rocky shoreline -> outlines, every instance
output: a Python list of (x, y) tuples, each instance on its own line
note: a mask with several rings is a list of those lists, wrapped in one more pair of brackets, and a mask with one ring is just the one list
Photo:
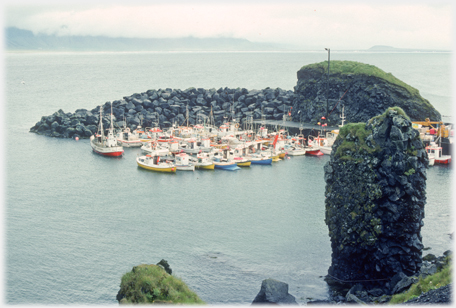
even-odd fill
[[(357, 284), (348, 289), (330, 287), (330, 296), (328, 300), (320, 300), (307, 302), (308, 305), (323, 304), (384, 304), (388, 303), (394, 294), (398, 294), (407, 291), (411, 285), (419, 281), (420, 277), (423, 279), (440, 271), (445, 264), (445, 259), (453, 254), (449, 250), (444, 252), (442, 256), (437, 257), (431, 254), (426, 255), (422, 260), (423, 264), (419, 272), (411, 276), (399, 275), (392, 280), (391, 291), (386, 293), (382, 290), (377, 288), (369, 290), (365, 288), (361, 284)], [(450, 303), (452, 300), (452, 284), (424, 293), (420, 296), (405, 303)]]

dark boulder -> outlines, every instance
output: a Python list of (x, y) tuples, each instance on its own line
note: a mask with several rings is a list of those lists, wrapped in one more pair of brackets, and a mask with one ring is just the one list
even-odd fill
[(288, 293), (288, 284), (272, 279), (264, 279), (262, 283), (260, 291), (255, 298), (251, 304), (268, 304), (291, 305), (297, 305), (295, 297)]

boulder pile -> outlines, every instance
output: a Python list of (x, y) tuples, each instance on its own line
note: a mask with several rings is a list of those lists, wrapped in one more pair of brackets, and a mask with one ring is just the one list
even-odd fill
[(341, 128), (339, 135), (333, 146), (330, 160), (324, 167), (326, 185), (325, 194), (325, 221), (328, 226), (332, 250), (332, 262), (328, 272), (327, 280), (329, 284), (350, 287), (360, 283), (366, 290), (378, 290), (372, 293), (391, 294), (398, 281), (416, 274), (422, 266), (422, 238), (420, 232), (423, 222), (426, 199), (426, 169), (428, 165), (428, 158), (418, 131), (412, 128), (412, 122), (400, 107), (389, 108), (382, 114), (371, 119), (366, 123), (349, 124)]
[[(136, 93), (112, 102), (112, 110), (115, 122), (113, 127), (118, 128), (126, 126), (133, 130), (139, 125), (143, 127), (151, 127), (155, 126), (168, 127), (173, 124), (186, 125), (187, 121), (187, 109), (189, 125), (211, 121), (219, 127), (226, 119), (236, 118), (242, 122), (252, 119), (260, 119), (263, 113), (264, 119), (282, 120), (284, 114), (288, 113), (295, 98), (294, 91), (268, 88), (261, 90), (248, 90), (244, 88), (231, 89), (226, 87), (218, 89), (189, 88), (185, 90), (171, 89), (148, 90), (142, 93)], [(91, 110), (79, 109), (74, 113), (66, 113), (60, 110), (51, 115), (42, 117), (29, 131), (52, 137), (67, 138), (72, 138), (76, 136), (80, 138), (88, 138), (97, 130), (100, 112), (99, 106)], [(105, 128), (110, 124), (111, 102), (107, 102), (101, 106), (103, 113), (103, 123)]]

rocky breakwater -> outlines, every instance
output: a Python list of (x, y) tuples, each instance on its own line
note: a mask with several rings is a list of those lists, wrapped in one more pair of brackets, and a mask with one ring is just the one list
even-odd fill
[(429, 118), (433, 121), (441, 120), (441, 115), (429, 102), (420, 95), (418, 90), (403, 82), (392, 75), (374, 66), (352, 61), (330, 61), (330, 73), (328, 79), (328, 61), (303, 66), (297, 73), (298, 81), (294, 89), (296, 98), (292, 106), (292, 114), (293, 120), (314, 123), (319, 122), (322, 116), (329, 114), (329, 125), (339, 124), (342, 106), (346, 106), (344, 111), (347, 122), (353, 123), (360, 122), (366, 122), (373, 117), (384, 112), (387, 108), (397, 106), (403, 109), (413, 121)]
[[(193, 125), (199, 122), (206, 122), (210, 120), (217, 126), (221, 125), (226, 118), (230, 119), (234, 117), (242, 122), (252, 119), (260, 119), (263, 113), (265, 119), (282, 120), (284, 113), (288, 112), (295, 97), (293, 91), (287, 90), (266, 88), (262, 90), (248, 90), (244, 88), (231, 89), (226, 87), (218, 89), (189, 88), (185, 90), (171, 89), (148, 90), (142, 93), (136, 93), (112, 102), (112, 110), (114, 117), (114, 127), (118, 128), (126, 126), (134, 130), (140, 124), (144, 127), (152, 127), (158, 125), (162, 127), (168, 127), (173, 124), (186, 125), (188, 112), (188, 124)], [(42, 117), (29, 131), (52, 137), (69, 138), (77, 137), (86, 139), (96, 132), (100, 113), (99, 106), (91, 110), (79, 109), (72, 113), (66, 113), (60, 110), (51, 115)], [(110, 124), (111, 102), (107, 102), (101, 106), (103, 110), (103, 123), (105, 128)]]
[(398, 291), (396, 284), (419, 272), (422, 265), (422, 238), (420, 232), (423, 222), (424, 215), (426, 180), (427, 156), (418, 131), (412, 128), (411, 121), (401, 108), (389, 108), (382, 114), (371, 119), (366, 123), (349, 124), (341, 128), (340, 133), (334, 144), (330, 159), (324, 168), (326, 185), (325, 194), (325, 221), (328, 227), (332, 250), (332, 262), (328, 272), (327, 280), (329, 284), (348, 288), (359, 284), (371, 294), (391, 294)]

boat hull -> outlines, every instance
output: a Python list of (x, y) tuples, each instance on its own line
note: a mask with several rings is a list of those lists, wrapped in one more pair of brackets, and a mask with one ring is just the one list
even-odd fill
[(210, 164), (208, 165), (196, 165), (195, 168), (198, 169), (209, 170), (213, 170), (215, 169), (215, 165), (214, 164)]
[(252, 159), (251, 162), (252, 164), (261, 165), (268, 165), (272, 164), (272, 158), (269, 158), (267, 159), (256, 160)]
[(242, 167), (249, 167), (251, 165), (251, 161), (247, 161), (243, 162), (239, 162), (238, 161), (237, 166)]
[(319, 149), (317, 150), (306, 150), (305, 155), (314, 156), (320, 156), (324, 155)]
[(451, 162), (451, 157), (446, 157), (442, 156), (441, 158), (435, 158), (434, 160), (434, 164), (450, 164)]
[(224, 163), (214, 162), (214, 167), (215, 169), (230, 170), (235, 170), (240, 169), (237, 165), (236, 163)]
[(193, 171), (195, 170), (195, 166), (193, 165), (185, 165), (179, 166), (181, 165), (175, 165), (176, 169), (180, 171)]
[(293, 156), (301, 156), (306, 154), (306, 150), (290, 150), (292, 151), (288, 151), (288, 155)]
[(118, 144), (124, 147), (141, 147), (143, 144), (140, 140), (136, 141), (128, 141), (118, 140)]
[(122, 147), (103, 147), (97, 146), (91, 139), (91, 145), (93, 152), (94, 152), (99, 155), (103, 156), (112, 157), (118, 157), (123, 155), (124, 151)]
[(137, 162), (138, 166), (144, 169), (157, 172), (171, 173), (175, 173), (176, 171), (176, 167), (174, 166), (168, 166), (152, 165), (144, 164), (137, 160)]

